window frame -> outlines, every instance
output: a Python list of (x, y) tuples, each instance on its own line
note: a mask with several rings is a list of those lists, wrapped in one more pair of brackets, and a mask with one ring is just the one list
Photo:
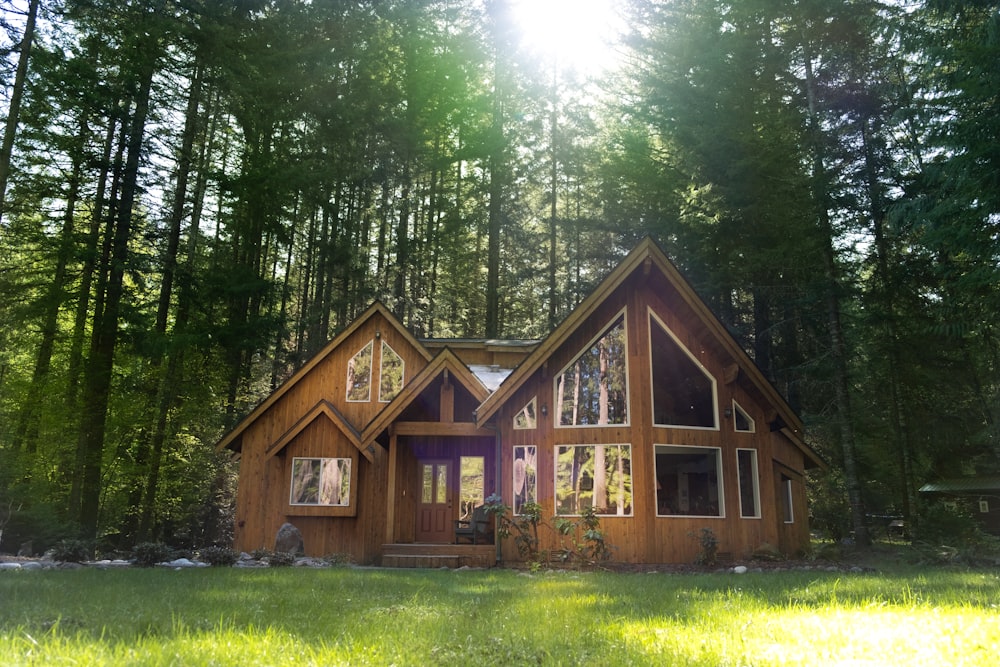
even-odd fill
[[(629, 365), (628, 318), (627, 307), (624, 307), (606, 321), (605, 325), (599, 328), (598, 333), (585, 343), (579, 347), (568, 363), (557, 373), (553, 375), (551, 385), (553, 412), (553, 428), (557, 429), (580, 428), (612, 428), (627, 427), (631, 425), (631, 394)], [(624, 421), (605, 424), (561, 424), (563, 404), (558, 390), (559, 380), (574, 364), (581, 357), (592, 348), (603, 337), (608, 334), (620, 318), (623, 330), (624, 358), (625, 365), (624, 370)]]
[(783, 524), (795, 524), (794, 495), (792, 484), (794, 479), (780, 472), (780, 477), (782, 489), (783, 505), (782, 509), (783, 513)]
[[(738, 433), (756, 433), (755, 421), (743, 407), (733, 398), (732, 403), (733, 419), (732, 419), (734, 431)], [(738, 428), (739, 414), (749, 423), (749, 429), (742, 429)]]
[(653, 462), (654, 486), (659, 483), (659, 472), (656, 458), (660, 454), (667, 454), (663, 449), (685, 450), (677, 453), (691, 454), (714, 451), (715, 455), (716, 488), (718, 509), (718, 514), (661, 513), (660, 508), (659, 497), (655, 505), (657, 518), (694, 519), (723, 519), (727, 518), (724, 477), (724, 465), (721, 446), (705, 446), (659, 443), (653, 443)]
[[(372, 385), (374, 381), (374, 338), (362, 345), (349, 359), (345, 371), (345, 400), (349, 403), (366, 403), (371, 401), (372, 391)], [(369, 367), (367, 385), (367, 393), (365, 398), (352, 398), (351, 365), (356, 358), (367, 349), (370, 349), (369, 354)]]
[[(381, 403), (389, 403), (401, 392), (405, 386), (405, 373), (406, 363), (402, 356), (388, 343), (384, 340), (381, 340), (379, 365), (379, 384), (378, 401)], [(399, 387), (395, 393), (389, 398), (384, 398), (385, 370), (386, 348), (399, 360), (401, 369), (400, 374), (400, 382)]]
[[(530, 401), (523, 406), (512, 418), (512, 430), (535, 430), (537, 427), (538, 418), (537, 399), (537, 395), (532, 397)], [(523, 416), (524, 420), (524, 425), (519, 424), (519, 418)]]
[[(596, 516), (611, 518), (631, 518), (635, 516), (634, 501), (635, 487), (631, 464), (632, 443), (560, 443), (554, 445), (553, 460), (553, 512), (556, 517), (576, 517), (582, 515), (578, 513), (560, 513), (559, 484), (559, 476), (560, 470), (559, 459), (561, 449), (576, 448), (594, 448), (598, 446), (623, 448), (628, 450), (629, 471), (625, 474), (628, 480), (628, 487), (625, 492), (633, 500), (624, 507), (628, 512), (618, 513), (596, 513)], [(593, 507), (593, 497), (591, 497), (591, 507)]]
[[(720, 431), (718, 382), (715, 377), (697, 358), (654, 310), (651, 307), (647, 309), (649, 317), (648, 322), (647, 338), (649, 366), (649, 393), (651, 416), (651, 422), (655, 427), (662, 428), (707, 431)], [(654, 324), (654, 320), (688, 358), (702, 373), (711, 382), (711, 395), (712, 405), (711, 412), (713, 420), (713, 426), (697, 426), (659, 423), (656, 418), (656, 404), (654, 392), (653, 337), (652, 328)]]
[[(522, 515), (521, 508), (527, 504), (538, 504), (538, 446), (531, 444), (513, 445), (512, 452), (511, 479), (512, 483), (512, 515), (517, 516)], [(524, 462), (524, 467), (522, 484), (524, 488), (523, 492), (518, 491), (517, 476), (517, 464), (519, 460)], [(532, 471), (528, 471), (529, 461), (534, 460)], [(519, 449), (525, 452), (519, 459), (518, 455)], [(519, 503), (519, 498), (523, 493), (522, 498)], [(529, 456), (528, 450), (532, 450)]]
[[(299, 508), (310, 508), (331, 509), (352, 507), (354, 499), (354, 475), (355, 461), (350, 457), (293, 456), (290, 461), (290, 467), (288, 501), (289, 506)], [(346, 462), (347, 484), (346, 502), (332, 503), (321, 503), (295, 502), (292, 494), (295, 490), (294, 479), (296, 471), (296, 463), (302, 461), (319, 461), (320, 478), (319, 485), (322, 486), (322, 477), (325, 467), (324, 462), (339, 462)]]
[[(760, 491), (759, 459), (757, 450), (753, 448), (736, 448), (736, 472), (740, 512), (741, 519), (762, 519)], [(743, 491), (743, 481), (741, 471), (740, 452), (749, 452), (751, 455), (751, 470), (753, 486), (754, 514), (750, 515), (744, 514)]]

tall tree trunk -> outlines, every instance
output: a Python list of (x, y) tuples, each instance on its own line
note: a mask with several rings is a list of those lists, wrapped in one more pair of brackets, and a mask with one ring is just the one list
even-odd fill
[[(199, 109), (201, 103), (202, 75), (200, 66), (196, 65), (191, 82), (185, 114), (185, 124), (177, 157), (177, 172), (167, 234), (167, 243), (162, 262), (162, 271), (154, 331), (157, 338), (150, 360), (150, 376), (157, 380), (150, 388), (149, 403), (153, 409), (151, 427), (143, 431), (135, 456), (136, 476), (129, 497), (130, 522), (138, 521), (138, 525), (129, 525), (124, 532), (139, 542), (150, 539), (151, 520), (142, 520), (151, 517), (156, 485), (167, 427), (167, 416), (172, 403), (170, 393), (174, 391), (172, 376), (176, 371), (175, 351), (166, 352), (168, 322), (171, 306), (184, 211), (193, 159), (195, 138), (200, 124)], [(166, 370), (162, 365), (164, 354), (170, 355)]]
[(869, 546), (871, 541), (865, 521), (865, 513), (855, 453), (856, 448), (850, 399), (847, 351), (842, 324), (840, 298), (841, 287), (834, 246), (834, 236), (830, 217), (828, 177), (825, 166), (824, 141), (816, 103), (811, 54), (804, 39), (805, 51), (803, 61), (812, 142), (814, 199), (817, 207), (817, 229), (821, 250), (825, 283), (824, 299), (830, 338), (830, 349), (834, 367), (834, 387), (844, 475), (855, 539), (859, 546)]
[(94, 325), (95, 347), (86, 367), (83, 419), (81, 423), (81, 449), (83, 453), (82, 478), (78, 519), (85, 537), (93, 538), (97, 536), (101, 491), (101, 480), (105, 430), (109, 404), (114, 356), (118, 334), (120, 309), (124, 290), (124, 276), (129, 254), (129, 242), (131, 238), (133, 210), (138, 189), (138, 174), (152, 81), (157, 59), (147, 54), (141, 68), (134, 110), (130, 125), (127, 154), (113, 241), (110, 267), (103, 312)]
[(10, 166), (15, 138), (19, 121), (20, 109), (26, 84), (28, 66), (34, 38), (36, 19), (40, 0), (30, 0), (23, 37), (21, 42), (18, 62), (15, 75), (15, 80), (10, 95), (10, 101), (2, 143), (0, 147), (0, 223), (5, 211), (5, 198), (10, 172)]
[(911, 525), (911, 530), (915, 535), (919, 528), (915, 525), (916, 515), (915, 510), (917, 502), (916, 483), (912, 460), (912, 448), (904, 410), (902, 406), (902, 384), (899, 373), (902, 363), (900, 356), (900, 341), (895, 310), (896, 294), (896, 284), (890, 268), (890, 244), (885, 232), (885, 209), (872, 140), (867, 117), (861, 120), (861, 135), (864, 146), (866, 179), (868, 187), (876, 255), (877, 277), (877, 288), (883, 312), (884, 325), (883, 334), (887, 353), (890, 424), (893, 439), (899, 460), (901, 484), (902, 512), (904, 517)]
[(37, 353), (35, 365), (27, 399), (22, 408), (13, 444), (16, 451), (22, 447), (29, 456), (35, 452), (38, 437), (40, 405), (49, 373), (58, 327), (58, 317), (64, 303), (68, 264), (75, 245), (75, 224), (76, 207), (82, 176), (83, 149), (89, 130), (86, 122), (82, 120), (78, 140), (74, 151), (62, 227), (60, 235), (54, 275), (44, 298), (45, 311), (41, 332), (42, 336)]
[(548, 308), (548, 330), (553, 331), (558, 323), (557, 288), (557, 221), (558, 187), (558, 95), (558, 69), (556, 65), (557, 61), (553, 57), (552, 72), (552, 89), (550, 123), (550, 194), (548, 280), (549, 303)]
[[(116, 217), (118, 207), (116, 203), (121, 186), (126, 151), (129, 141), (129, 122), (127, 117), (109, 121), (109, 137), (116, 145), (114, 159), (110, 163), (111, 172), (110, 185), (106, 195), (97, 199), (88, 246), (88, 261), (93, 268), (83, 276), (85, 284), (92, 275), (93, 291), (81, 289), (81, 297), (77, 312), (78, 330), (82, 333), (86, 325), (88, 310), (81, 309), (83, 302), (89, 298), (92, 302), (92, 320), (87, 359), (82, 358), (82, 339), (79, 377), (71, 373), (69, 391), (71, 398), (69, 404), (80, 411), (83, 405), (78, 400), (79, 388), (76, 381), (81, 382), (86, 390), (90, 360), (95, 359), (98, 343), (99, 325), (104, 312), (109, 275)], [(74, 458), (70, 468), (72, 479), (69, 506), (69, 516), (80, 517), (87, 454), (86, 447), (87, 443), (83, 435), (84, 424), (82, 417), (78, 426), (81, 434), (77, 441)], [(106, 210), (99, 215), (101, 199), (107, 202)], [(112, 138), (111, 133), (117, 134), (117, 139)], [(84, 399), (90, 398), (84, 393)]]

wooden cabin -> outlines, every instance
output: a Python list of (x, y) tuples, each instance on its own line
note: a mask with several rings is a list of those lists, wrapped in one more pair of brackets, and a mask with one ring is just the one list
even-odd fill
[[(696, 537), (706, 527), (717, 537), (719, 553), (739, 560), (767, 543), (792, 556), (809, 546), (804, 472), (824, 463), (803, 440), (801, 421), (658, 247), (648, 239), (638, 245), (577, 309), (543, 341), (417, 340), (379, 303), (374, 304), (245, 418), (218, 444), (240, 458), (234, 546), (243, 550), (272, 547), (278, 527), (289, 521), (301, 531), (308, 555), (348, 554), (355, 562), (393, 566), (490, 565), (519, 559), (514, 544), (456, 544), (455, 525), (495, 493), (516, 513), (528, 503), (540, 504), (545, 522), (595, 508), (615, 561), (651, 564), (693, 562), (702, 550)], [(557, 537), (543, 531), (541, 548), (557, 549)]]

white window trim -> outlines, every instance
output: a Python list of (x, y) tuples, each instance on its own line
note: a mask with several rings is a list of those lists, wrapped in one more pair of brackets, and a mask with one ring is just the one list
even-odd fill
[[(314, 460), (324, 461), (326, 460), (339, 461), (343, 460), (349, 462), (348, 490), (346, 503), (332, 504), (318, 503), (295, 503), (291, 493), (294, 491), (294, 485), (289, 478), (289, 505), (295, 507), (341, 508), (346, 507), (350, 507), (354, 481), (353, 477), (354, 473), (354, 461), (349, 457), (334, 457), (304, 456), (302, 457), (293, 457), (291, 464), (291, 475), (294, 475), (296, 461), (307, 460), (311, 461)], [(322, 462), (320, 469), (322, 470)]]
[[(538, 504), (538, 471), (537, 467), (538, 447), (533, 444), (524, 444), (522, 445), (513, 445), (512, 450), (512, 456), (517, 449), (522, 448), (526, 450), (530, 448), (534, 450), (534, 462), (535, 460), (534, 477), (535, 484), (534, 486), (531, 500), (526, 500), (525, 504), (531, 503)], [(516, 504), (515, 499), (517, 492), (514, 483), (514, 467), (512, 464), (511, 469), (511, 479), (513, 491), (511, 501), (512, 506)], [(512, 514), (515, 516), (521, 516), (520, 512), (516, 511), (517, 507), (512, 507)], [(527, 475), (525, 472), (525, 478), (524, 482), (527, 489)], [(527, 451), (524, 456), (527, 457)]]
[[(736, 448), (737, 480), (738, 485), (740, 514), (741, 518), (748, 519), (762, 519), (761, 511), (760, 486), (758, 456), (757, 450), (752, 448)], [(747, 451), (752, 453), (752, 475), (753, 473), (755, 515), (744, 515), (742, 497), (743, 493), (742, 484), (742, 479), (739, 473), (739, 452)]]
[[(578, 348), (577, 353), (552, 379), (552, 402), (554, 412), (553, 419), (553, 428), (559, 429), (580, 428), (613, 428), (630, 426), (632, 413), (629, 365), (628, 342), (628, 327), (627, 307), (624, 307), (607, 320), (604, 326), (600, 328), (598, 333), (586, 343)], [(576, 359), (593, 346), (596, 342), (610, 330), (611, 325), (621, 316), (625, 342), (625, 389), (626, 419), (623, 423), (603, 424), (581, 424), (561, 425), (562, 404), (558, 395), (558, 380), (572, 365)]]
[(782, 484), (782, 492), (784, 495), (787, 509), (788, 517), (784, 519), (783, 523), (788, 524), (795, 524), (794, 497), (792, 486), (793, 480), (789, 477), (785, 476), (784, 482)]
[[(625, 447), (629, 448), (630, 452), (629, 460), (631, 461), (631, 455), (632, 443), (561, 443), (553, 445), (553, 461), (553, 510), (558, 518), (583, 516), (579, 514), (558, 514), (558, 474), (559, 470), (558, 461), (559, 448), (568, 447), (594, 447), (598, 446), (613, 447)], [(627, 514), (619, 514), (615, 513), (603, 514), (595, 514), (599, 517), (620, 518), (629, 518), (634, 517), (635, 504), (634, 499), (635, 493), (634, 474), (630, 472), (630, 476), (632, 479), (632, 493), (633, 501)]]
[(719, 504), (719, 515), (668, 514), (659, 514), (659, 502), (655, 503), (658, 518), (689, 519), (703, 518), (708, 519), (726, 519), (726, 505), (722, 453), (722, 448), (713, 446), (680, 445), (676, 444), (654, 443), (653, 461), (654, 481), (654, 490), (656, 477), (656, 460), (657, 448), (680, 449), (689, 451), (686, 453), (693, 453), (689, 450), (714, 450), (716, 454), (717, 481)]
[[(735, 432), (742, 433), (752, 433), (756, 432), (755, 425), (755, 421), (749, 414), (734, 398), (732, 402), (733, 418), (733, 428)], [(741, 430), (736, 427), (736, 416), (738, 413), (742, 414), (745, 419), (749, 422), (750, 426), (749, 430)]]
[[(537, 428), (538, 415), (537, 402), (537, 396), (533, 396), (531, 400), (515, 414), (512, 420), (512, 426), (513, 430), (533, 430)], [(521, 426), (518, 425), (518, 417), (522, 414), (526, 414), (529, 407), (531, 408), (531, 425)]]
[(647, 309), (650, 318), (655, 320), (678, 346), (711, 382), (712, 392), (712, 410), (714, 426), (691, 426), (662, 424), (655, 422), (655, 407), (652, 394), (653, 388), (652, 339), (651, 331), (652, 321), (647, 325), (651, 328), (648, 332), (647, 341), (649, 348), (649, 372), (650, 382), (649, 387), (651, 416), (651, 420), (654, 426), (662, 428), (689, 430), (716, 431), (720, 430), (717, 380), (708, 370), (690, 351), (656, 313), (651, 307)]

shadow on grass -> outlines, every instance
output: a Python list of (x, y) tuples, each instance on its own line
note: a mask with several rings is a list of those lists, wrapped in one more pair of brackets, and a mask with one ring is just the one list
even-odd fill
[(996, 613), (995, 601), (1000, 598), (1000, 574), (990, 571), (904, 570), (892, 573), (843, 574), (822, 571), (695, 575), (620, 573), (542, 572), (534, 575), (508, 570), (478, 571), (284, 568), (269, 570), (210, 569), (43, 572), (0, 577), (0, 636), (16, 631), (39, 637), (47, 635), (75, 636), (103, 644), (132, 643), (190, 635), (236, 634), (259, 636), (284, 636), (297, 645), (321, 647), (345, 656), (373, 655), (408, 662), (507, 664), (575, 662), (588, 656), (615, 656), (611, 664), (644, 662), (650, 658), (649, 636), (689, 663), (707, 650), (706, 665), (718, 657), (711, 645), (667, 644), (673, 634), (714, 632), (737, 633), (745, 619), (792, 613), (809, 614), (825, 610), (912, 609), (953, 606)]

